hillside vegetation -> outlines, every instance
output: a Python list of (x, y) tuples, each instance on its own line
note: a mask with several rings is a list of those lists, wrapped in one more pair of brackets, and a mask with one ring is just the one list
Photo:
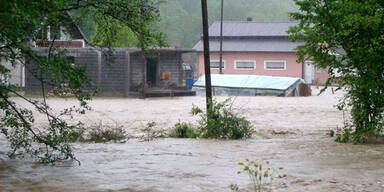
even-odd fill
[[(199, 40), (201, 32), (201, 0), (167, 0), (160, 4), (160, 8), (161, 22), (153, 24), (154, 28), (164, 33), (165, 33), (167, 41), (171, 46), (179, 46), (188, 48), (192, 48), (195, 43)], [(224, 0), (224, 20), (229, 21), (246, 21), (247, 17), (252, 17), (254, 21), (288, 21), (289, 19), (288, 13), (297, 10), (295, 3), (291, 0)], [(120, 47), (124, 47), (135, 46), (136, 41), (129, 29), (123, 28), (118, 35), (119, 41), (113, 46)], [(221, 0), (208, 0), (209, 23), (220, 20), (220, 6)], [(94, 33), (95, 28), (95, 24), (85, 16), (81, 26), (86, 35), (91, 39)]]
[[(199, 39), (201, 32), (201, 7), (200, 0), (167, 0), (167, 2), (161, 5), (160, 9), (162, 18), (161, 22), (155, 25), (158, 29), (166, 34), (168, 42), (172, 45), (178, 45), (184, 47), (191, 48)], [(296, 10), (296, 7), (293, 1), (289, 0), (224, 0), (224, 20), (231, 21), (246, 21), (247, 17), (252, 17), (254, 21), (288, 21), (289, 17), (288, 13)], [(208, 0), (209, 23), (220, 20), (220, 0)]]

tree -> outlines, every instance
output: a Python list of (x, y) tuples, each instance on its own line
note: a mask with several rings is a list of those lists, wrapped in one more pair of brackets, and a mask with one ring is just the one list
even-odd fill
[(346, 122), (344, 132), (337, 140), (347, 142), (352, 140), (355, 142), (365, 142), (369, 139), (379, 136), (383, 130), (384, 92), (384, 1), (370, 0), (295, 0), (296, 3), (299, 7), (299, 12), (292, 13), (292, 17), (299, 22), (297, 26), (291, 28), (289, 31), (293, 40), (304, 40), (305, 44), (297, 48), (297, 53), (301, 62), (308, 60), (314, 61), (317, 67), (328, 69), (330, 76), (327, 85), (334, 83), (338, 83), (339, 87), (346, 91), (345, 97), (337, 107), (341, 110), (350, 110), (352, 121)]
[[(1, 114), (0, 131), (10, 142), (11, 151), (9, 153), (10, 158), (25, 154), (34, 155), (44, 162), (52, 162), (65, 159), (75, 159), (71, 146), (69, 142), (71, 138), (82, 125), (82, 123), (68, 123), (64, 117), (72, 118), (73, 113), (83, 113), (89, 108), (88, 103), (95, 92), (95, 88), (85, 73), (85, 69), (74, 65), (65, 59), (65, 50), (53, 47), (56, 37), (50, 40), (46, 40), (50, 45), (47, 58), (39, 56), (33, 49), (30, 43), (38, 40), (42, 30), (52, 27), (59, 27), (62, 20), (69, 16), (75, 21), (79, 20), (85, 13), (98, 25), (100, 29), (93, 39), (93, 43), (98, 46), (110, 47), (116, 44), (115, 36), (119, 29), (124, 29), (135, 35), (144, 49), (162, 42), (162, 34), (154, 31), (150, 28), (150, 24), (157, 21), (159, 14), (157, 0), (56, 0), (52, 1), (40, 0), (13, 0), (13, 1), (0, 1), (0, 59), (14, 65), (23, 65), (28, 72), (41, 81), (41, 88), (43, 96), (43, 100), (35, 100), (25, 97), (19, 93), (20, 88), (16, 85), (9, 84), (3, 77), (0, 82), (0, 104)], [(46, 94), (47, 86), (51, 87), (54, 95), (61, 95), (69, 93), (79, 100), (80, 105), (61, 111), (58, 115), (53, 112), (46, 102)], [(18, 96), (35, 107), (37, 111), (46, 115), (49, 125), (45, 127), (36, 127), (32, 111), (20, 106), (12, 100), (11, 96)], [(5, 77), (11, 72), (8, 66), (0, 65), (0, 76)], [(33, 61), (34, 64), (23, 62), (27, 60)]]

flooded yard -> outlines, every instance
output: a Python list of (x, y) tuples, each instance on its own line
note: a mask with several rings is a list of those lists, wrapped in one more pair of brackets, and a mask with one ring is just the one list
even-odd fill
[[(229, 184), (236, 183), (246, 191), (252, 187), (246, 174), (237, 174), (241, 167), (235, 162), (246, 159), (270, 161), (271, 166), (277, 169), (276, 177), (273, 183), (273, 191), (287, 191), (292, 192), (303, 191), (384, 191), (384, 145), (357, 145), (336, 143), (327, 134), (330, 129), (342, 126), (343, 114), (334, 108), (342, 94), (328, 91), (320, 96), (288, 98), (276, 97), (235, 97), (233, 107), (250, 119), (256, 131), (252, 139), (235, 141), (176, 139), (167, 138), (144, 142), (137, 139), (131, 139), (124, 143), (91, 144), (81, 143), (74, 143), (76, 157), (82, 162), (80, 166), (75, 162), (61, 163), (55, 166), (37, 164), (28, 159), (16, 160), (9, 160), (5, 154), (9, 143), (0, 137), (0, 191), (114, 191), (151, 192), (180, 191), (184, 192), (229, 191)], [(141, 129), (150, 121), (156, 122), (156, 129), (168, 129), (179, 121), (194, 121), (189, 112), (193, 104), (204, 107), (205, 97), (184, 97), (182, 98), (159, 98), (142, 100), (125, 98), (96, 98), (92, 102), (93, 111), (76, 118), (90, 125), (101, 121), (106, 124), (119, 124), (132, 136), (142, 135)], [(77, 103), (70, 99), (49, 99), (48, 101), (53, 108), (60, 109)], [(44, 116), (37, 115), (37, 120), (43, 125)], [(16, 100), (20, 104), (27, 105), (21, 101)], [(223, 96), (218, 100), (225, 100)]]

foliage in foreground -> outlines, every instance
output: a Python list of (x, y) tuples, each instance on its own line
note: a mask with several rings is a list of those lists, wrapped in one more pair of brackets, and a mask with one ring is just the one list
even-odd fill
[(169, 134), (170, 137), (177, 138), (196, 138), (200, 135), (199, 134), (195, 127), (191, 124), (183, 122), (179, 122), (174, 125), (174, 127)]
[(177, 123), (171, 132), (170, 137), (187, 138), (194, 138), (198, 137), (200, 138), (223, 139), (237, 139), (250, 138), (253, 132), (253, 128), (251, 122), (246, 119), (233, 111), (229, 102), (231, 100), (227, 100), (222, 102), (212, 101), (212, 111), (208, 114), (210, 114), (211, 118), (206, 118), (208, 117), (206, 112), (196, 106), (193, 107), (191, 111), (192, 115), (198, 115), (200, 119), (197, 126), (195, 128), (192, 124), (184, 123)]
[[(238, 171), (238, 174), (245, 173), (247, 174), (249, 178), (252, 183), (252, 188), (254, 192), (270, 191), (272, 190), (268, 189), (272, 184), (273, 180), (275, 176), (275, 169), (271, 168), (268, 161), (265, 164), (263, 169), (263, 162), (257, 162), (248, 160), (250, 159), (245, 159), (245, 162), (238, 161), (238, 165), (242, 167), (242, 171)], [(236, 184), (231, 184), (229, 188), (233, 191), (239, 191), (239, 186)]]
[(345, 97), (338, 106), (338, 109), (350, 111), (352, 121), (346, 121), (344, 134), (338, 137), (338, 141), (347, 142), (352, 141), (356, 143), (366, 142), (370, 139), (376, 138), (383, 132), (384, 122), (384, 52), (384, 3), (376, 0), (345, 0), (341, 1), (321, 0), (294, 0), (299, 8), (299, 12), (293, 13), (291, 16), (300, 23), (289, 30), (292, 40), (303, 40), (306, 44), (298, 47), (297, 52), (300, 61), (311, 60), (320, 68), (327, 69), (330, 75), (327, 85), (336, 82), (346, 93)]
[[(227, 139), (237, 139), (248, 138), (252, 136), (253, 130), (252, 123), (245, 118), (241, 116), (233, 111), (230, 104), (230, 99), (222, 102), (212, 101), (212, 109), (207, 115), (207, 113), (195, 106), (192, 109), (192, 115), (199, 115), (200, 119), (198, 127), (200, 137), (204, 138)], [(209, 114), (211, 118), (208, 118), (208, 114)]]
[[(74, 65), (66, 59), (65, 51), (53, 47), (54, 43), (59, 37), (60, 33), (47, 33), (48, 29), (60, 28), (63, 20), (70, 19), (76, 22), (82, 17), (85, 12), (102, 28), (93, 39), (93, 43), (101, 47), (110, 47), (115, 41), (116, 28), (121, 27), (129, 29), (140, 41), (141, 48), (145, 49), (162, 43), (162, 34), (155, 32), (150, 28), (150, 24), (157, 21), (159, 17), (158, 5), (156, 0), (66, 0), (56, 0), (52, 1), (40, 0), (33, 1), (27, 0), (19, 0), (15, 1), (0, 1), (0, 60), (9, 64), (0, 65), (0, 131), (10, 142), (11, 150), (8, 157), (15, 157), (30, 154), (37, 157), (43, 162), (53, 162), (58, 160), (75, 159), (71, 146), (69, 142), (76, 136), (75, 130), (81, 130), (81, 122), (73, 122), (73, 115), (82, 114), (89, 109), (88, 103), (94, 94), (96, 89), (86, 74), (85, 68)], [(23, 66), (27, 72), (40, 81), (43, 98), (39, 99), (27, 98), (20, 94), (20, 87), (7, 81), (12, 68), (19, 65)], [(50, 89), (55, 91), (51, 92), (56, 96), (61, 96), (69, 93), (79, 100), (79, 106), (69, 108), (59, 112), (55, 111), (49, 107), (46, 101), (46, 93)], [(34, 107), (36, 111), (45, 115), (49, 126), (43, 127), (36, 125), (33, 111), (17, 104), (12, 100), (11, 96), (17, 96)], [(34, 43), (40, 41), (49, 46), (43, 58), (32, 49)], [(68, 34), (70, 31), (62, 31)], [(67, 123), (66, 119), (71, 119)]]

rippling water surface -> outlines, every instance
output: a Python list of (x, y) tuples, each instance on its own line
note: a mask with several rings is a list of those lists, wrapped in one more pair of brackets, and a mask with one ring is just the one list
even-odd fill
[[(131, 140), (123, 144), (75, 144), (77, 157), (81, 162), (80, 166), (74, 162), (61, 163), (55, 166), (41, 165), (27, 160), (9, 160), (2, 153), (0, 163), (0, 191), (135, 191), (229, 191), (228, 186), (232, 183), (237, 183), (242, 187), (246, 189), (250, 187), (248, 178), (244, 175), (235, 173), (241, 168), (235, 163), (246, 158), (257, 160), (261, 159), (269, 160), (275, 168), (283, 168), (277, 172), (282, 178), (275, 179), (273, 187), (277, 191), (384, 191), (384, 145), (360, 145), (338, 144), (325, 137), (298, 139), (255, 139), (243, 141), (222, 141), (175, 139), (161, 139), (149, 142), (141, 142), (137, 140)], [(0, 146), (3, 150), (6, 146), (7, 142), (2, 142)]]

